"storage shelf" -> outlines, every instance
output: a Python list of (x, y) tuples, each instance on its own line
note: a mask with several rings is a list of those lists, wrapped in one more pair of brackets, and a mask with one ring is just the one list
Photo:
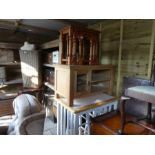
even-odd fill
[(91, 83), (95, 84), (105, 82), (107, 82), (111, 80), (109, 79), (105, 80), (101, 80), (91, 81)]
[(4, 82), (4, 85), (15, 84), (22, 84), (23, 83), (22, 79), (16, 79), (12, 80)]
[(0, 63), (0, 66), (19, 66), (21, 64), (18, 62), (16, 63)]
[(43, 84), (53, 90), (55, 90), (53, 85), (48, 82), (46, 82)]
[(43, 66), (48, 67), (50, 67), (54, 68), (55, 66), (55, 64), (48, 64), (44, 63)]

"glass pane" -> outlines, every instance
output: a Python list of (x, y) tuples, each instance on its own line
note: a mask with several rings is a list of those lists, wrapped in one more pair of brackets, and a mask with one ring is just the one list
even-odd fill
[(100, 91), (104, 92), (108, 92), (110, 82), (109, 84), (109, 81), (105, 82), (91, 84), (91, 92), (96, 92)]
[(96, 70), (92, 72), (92, 81), (96, 81), (109, 80), (110, 78), (110, 70), (106, 69), (108, 70)]
[(82, 92), (87, 91), (87, 74), (78, 74), (77, 77), (77, 92)]

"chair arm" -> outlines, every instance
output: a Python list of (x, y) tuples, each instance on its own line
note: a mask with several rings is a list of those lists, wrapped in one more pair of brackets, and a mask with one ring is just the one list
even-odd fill
[(35, 135), (41, 135), (43, 134), (44, 124), (45, 116), (45, 112), (40, 112), (42, 113), (36, 113), (29, 116), (23, 119), (21, 123), (20, 122), (19, 127), (17, 133), (17, 134), (22, 135), (28, 135), (26, 134)]

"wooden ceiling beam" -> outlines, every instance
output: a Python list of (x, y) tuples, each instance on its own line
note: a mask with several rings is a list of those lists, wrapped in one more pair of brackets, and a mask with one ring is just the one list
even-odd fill
[(85, 27), (89, 25), (82, 23), (75, 21), (74, 21), (71, 19), (48, 19), (51, 20), (64, 24), (69, 25), (77, 25)]
[(17, 21), (18, 25), (15, 24), (15, 22), (11, 22), (6, 20), (0, 20), (0, 27), (1, 29), (5, 29), (13, 31), (17, 29), (15, 28), (20, 28), (25, 30), (29, 33), (41, 33), (47, 35), (52, 35), (54, 32), (54, 34), (58, 34), (58, 31), (54, 30), (47, 29), (34, 26), (26, 25), (27, 24), (22, 24), (22, 23)]
[(8, 30), (4, 30), (0, 29), (0, 36), (4, 36), (2, 37), (0, 37), (0, 42), (8, 42), (23, 43), (25, 41), (29, 41), (30, 43), (34, 43), (38, 44), (42, 43), (55, 39), (57, 39), (52, 36), (53, 35), (49, 36), (45, 36), (40, 34), (26, 33), (19, 32), (13, 33), (13, 31)]
[(9, 49), (19, 49), (22, 45), (23, 44), (12, 43), (0, 42), (0, 48)]

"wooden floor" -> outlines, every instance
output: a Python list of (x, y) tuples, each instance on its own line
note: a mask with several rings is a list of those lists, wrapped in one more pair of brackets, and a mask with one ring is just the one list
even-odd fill
[[(103, 117), (99, 117), (99, 118), (93, 120), (92, 123), (92, 128), (91, 133), (94, 135), (117, 135), (118, 133), (119, 128), (120, 130), (120, 114), (114, 114), (114, 115), (106, 119), (103, 119)], [(127, 135), (151, 135), (154, 134), (150, 131), (136, 124), (132, 123), (129, 123), (125, 125), (124, 133), (122, 134)], [(130, 119), (129, 116), (128, 119)]]

